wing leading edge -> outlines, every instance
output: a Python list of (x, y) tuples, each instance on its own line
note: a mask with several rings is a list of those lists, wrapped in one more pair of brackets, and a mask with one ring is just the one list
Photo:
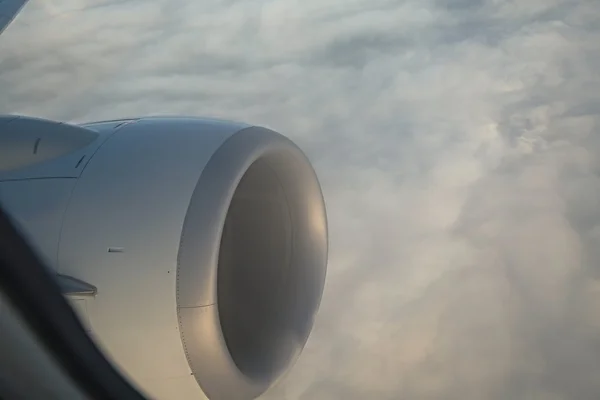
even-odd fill
[(0, 35), (4, 30), (9, 25), (22, 8), (27, 2), (29, 0), (0, 0)]

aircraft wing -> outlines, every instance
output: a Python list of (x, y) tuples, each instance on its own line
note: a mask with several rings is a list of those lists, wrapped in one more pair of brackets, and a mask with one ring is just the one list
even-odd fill
[(0, 35), (4, 30), (12, 21), (22, 8), (27, 2), (29, 0), (0, 0)]

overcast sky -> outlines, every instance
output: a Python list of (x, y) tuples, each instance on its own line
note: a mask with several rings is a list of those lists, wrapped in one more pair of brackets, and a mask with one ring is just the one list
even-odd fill
[(331, 248), (327, 285), (319, 317), (309, 343), (290, 375), (266, 398), (288, 400), (423, 399), (427, 400), (594, 399), (600, 398), (600, 58), (600, 4), (593, 0), (245, 0), (164, 0), (156, 1), (32, 0), (0, 38), (0, 113), (16, 113), (74, 121), (156, 114), (209, 115), (264, 125), (288, 135), (307, 151), (322, 181), (328, 208)]

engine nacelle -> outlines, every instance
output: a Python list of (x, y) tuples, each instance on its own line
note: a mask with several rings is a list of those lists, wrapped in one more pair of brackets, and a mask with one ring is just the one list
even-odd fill
[(23, 117), (1, 117), (0, 122), (0, 201), (44, 260), (56, 273), (85, 283), (95, 290), (67, 292), (84, 325), (103, 351), (137, 387), (154, 399), (251, 399), (263, 393), (294, 363), (309, 336), (323, 291), (327, 259), (327, 228), (325, 207), (318, 180), (307, 158), (291, 141), (272, 130), (238, 123), (198, 118), (145, 118), (94, 123), (77, 126)]

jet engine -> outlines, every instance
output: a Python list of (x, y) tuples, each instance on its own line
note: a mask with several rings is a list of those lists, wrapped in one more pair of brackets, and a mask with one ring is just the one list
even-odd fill
[(0, 116), (0, 202), (51, 271), (89, 334), (105, 354), (136, 387), (156, 400), (217, 399), (249, 399), (259, 397), (285, 373), (298, 357), (309, 336), (324, 287), (328, 251), (326, 213), (321, 189), (313, 168), (301, 150), (288, 139), (268, 129), (240, 123), (200, 118), (152, 117), (74, 125), (26, 117)]

